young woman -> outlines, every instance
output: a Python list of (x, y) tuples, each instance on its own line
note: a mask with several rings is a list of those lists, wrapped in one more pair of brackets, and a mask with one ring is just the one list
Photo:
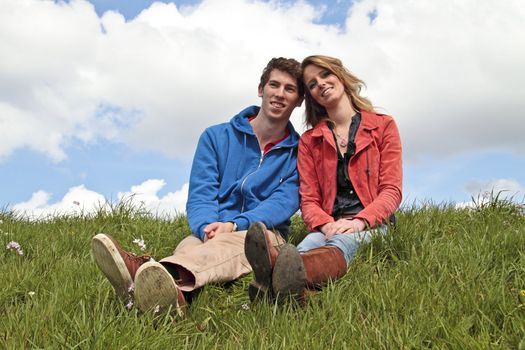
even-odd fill
[(386, 233), (387, 224), (400, 204), (402, 196), (402, 166), (400, 137), (394, 120), (389, 116), (376, 113), (370, 101), (359, 94), (364, 83), (343, 67), (339, 59), (317, 55), (305, 58), (301, 65), (303, 79), (305, 86), (306, 122), (311, 128), (302, 135), (299, 142), (298, 167), (300, 178), (301, 212), (310, 232), (297, 247), (287, 243), (279, 249), (271, 244), (271, 232), (261, 223), (255, 223), (249, 228), (245, 242), (245, 253), (255, 273), (255, 280), (249, 285), (250, 300), (254, 300), (257, 295), (293, 295), (301, 298), (307, 288), (315, 288), (344, 275), (360, 244), (370, 239), (373, 232)]
[(301, 212), (310, 232), (297, 247), (287, 244), (280, 250), (274, 266), (272, 282), (274, 293), (303, 295), (306, 288), (319, 286), (343, 276), (361, 243), (370, 239), (373, 231), (386, 232), (386, 225), (400, 204), (402, 196), (402, 163), (400, 138), (396, 124), (391, 117), (374, 112), (371, 102), (359, 94), (364, 83), (347, 70), (337, 58), (317, 55), (305, 58), (301, 65), (306, 93), (306, 124), (312, 127), (303, 134), (299, 142), (298, 167), (300, 178)]

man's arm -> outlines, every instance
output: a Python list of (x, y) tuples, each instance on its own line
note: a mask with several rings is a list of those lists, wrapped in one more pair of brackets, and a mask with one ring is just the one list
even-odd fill
[(237, 230), (246, 230), (253, 222), (262, 221), (267, 227), (272, 228), (283, 223), (296, 213), (299, 207), (299, 197), (298, 172), (294, 166), (294, 170), (285, 178), (281, 182), (277, 188), (267, 199), (262, 201), (257, 207), (239, 214), (232, 219), (237, 225)]
[(218, 193), (219, 189), (219, 181), (218, 156), (216, 146), (212, 134), (208, 128), (200, 137), (194, 157), (190, 176), (189, 193), (186, 209), (189, 224), (193, 234), (203, 240), (205, 236), (204, 228), (209, 224), (218, 221), (219, 217)]

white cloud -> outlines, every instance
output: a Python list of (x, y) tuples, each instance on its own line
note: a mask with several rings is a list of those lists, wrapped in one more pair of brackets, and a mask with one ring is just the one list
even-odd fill
[(106, 203), (104, 196), (93, 191), (86, 189), (84, 185), (81, 185), (71, 188), (59, 202), (53, 203), (49, 203), (51, 198), (51, 194), (41, 190), (34, 193), (29, 201), (16, 204), (12, 207), (14, 211), (30, 218), (38, 219), (62, 215), (74, 215), (83, 213), (87, 214), (95, 212), (99, 208), (105, 207)]
[(158, 214), (162, 216), (176, 216), (185, 213), (185, 207), (188, 195), (189, 184), (185, 183), (179, 191), (168, 193), (162, 197), (158, 197), (158, 192), (166, 185), (165, 181), (161, 179), (152, 179), (144, 181), (142, 184), (136, 186), (132, 186), (131, 191), (122, 193), (118, 193), (119, 200), (125, 202), (130, 202), (137, 206), (143, 207), (147, 211), (154, 214)]
[[(63, 215), (94, 214), (101, 208), (109, 209), (109, 204), (103, 195), (85, 188), (84, 184), (71, 188), (61, 200), (50, 204), (51, 194), (41, 190), (34, 193), (29, 201), (19, 203), (14, 205), (12, 209), (16, 212), (32, 219), (43, 219)], [(162, 217), (174, 217), (185, 212), (185, 204), (187, 199), (189, 186), (188, 183), (184, 184), (180, 190), (168, 193), (161, 198), (156, 194), (166, 185), (164, 180), (151, 179), (145, 181), (141, 184), (136, 186), (132, 186), (130, 191), (118, 194), (118, 200), (122, 202), (144, 210), (154, 215), (158, 215)]]
[(465, 185), (465, 189), (474, 197), (477, 197), (479, 195), (489, 196), (491, 192), (495, 196), (499, 195), (501, 198), (516, 197), (515, 199), (525, 198), (525, 186), (521, 184), (517, 181), (513, 179), (499, 179), (495, 180), (487, 181), (473, 180)]
[[(70, 4), (45, 0), (4, 0), (0, 5), (0, 138), (0, 158), (9, 156), (16, 149), (26, 147), (45, 154), (56, 161), (65, 159), (67, 145), (77, 139), (87, 143), (103, 138), (126, 143), (135, 149), (151, 149), (175, 156), (191, 156), (198, 136), (205, 126), (228, 119), (247, 104), (258, 103), (256, 89), (262, 68), (272, 56), (291, 56), (301, 59), (308, 54), (323, 53), (340, 57), (348, 67), (368, 83), (367, 93), (375, 104), (383, 107), (398, 120), (407, 158), (422, 157), (429, 153), (446, 155), (476, 149), (508, 149), (524, 153), (525, 141), (521, 134), (525, 126), (521, 113), (525, 108), (525, 71), (521, 66), (525, 59), (525, 32), (522, 28), (525, 17), (525, 3), (520, 0), (510, 0), (497, 4), (490, 0), (416, 1), (365, 0), (354, 3), (344, 28), (313, 23), (320, 17), (319, 10), (305, 3), (209, 0), (182, 11), (173, 4), (155, 3), (130, 22), (115, 12), (107, 12), (99, 19), (90, 3), (82, 0), (73, 0)], [(368, 14), (374, 11), (378, 14), (372, 26)], [(300, 114), (295, 112), (293, 120), (299, 130)]]
[[(460, 202), (456, 203), (456, 208), (475, 208), (482, 204), (487, 204), (496, 199), (502, 199), (511, 200), (518, 203), (523, 203), (525, 199), (525, 186), (513, 179), (498, 179), (489, 181), (473, 180), (465, 185), (465, 189), (470, 193), (472, 200), (467, 202)], [(524, 207), (520, 204), (522, 208)]]

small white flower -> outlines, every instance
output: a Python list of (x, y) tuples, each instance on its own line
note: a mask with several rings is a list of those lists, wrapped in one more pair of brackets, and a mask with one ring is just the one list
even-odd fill
[(245, 303), (241, 305), (241, 308), (244, 310), (249, 310), (250, 308), (248, 304), (246, 303)]
[(12, 241), (7, 244), (6, 249), (20, 249), (20, 247), (19, 243), (15, 241)]
[(155, 314), (159, 313), (160, 309), (160, 305), (156, 305), (153, 311), (154, 311)]
[(133, 300), (130, 299), (126, 305), (126, 308), (129, 310), (131, 310), (133, 306), (134, 305)]
[(133, 282), (129, 285), (128, 289), (128, 293), (133, 293), (134, 291), (135, 285)]
[(3, 220), (0, 220), (0, 224), (3, 224)]
[(135, 239), (134, 238), (133, 243), (138, 245), (140, 248), (140, 249), (144, 251), (146, 249), (146, 245), (143, 239)]
[(24, 255), (23, 251), (19, 243), (15, 241), (11, 241), (6, 245), (6, 249), (9, 250), (15, 250), (17, 253), (18, 254), (22, 256), (23, 255)]
[(28, 295), (32, 297), (33, 296), (36, 294), (34, 291), (30, 291), (29, 290)]

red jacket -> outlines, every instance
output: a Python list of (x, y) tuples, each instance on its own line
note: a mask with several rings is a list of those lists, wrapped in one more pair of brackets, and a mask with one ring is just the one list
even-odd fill
[[(399, 207), (402, 197), (402, 169), (401, 144), (398, 129), (392, 117), (368, 112), (361, 112), (361, 122), (355, 138), (356, 146), (356, 152), (349, 162), (349, 175), (356, 192), (365, 208), (354, 217), (365, 220), (372, 227), (387, 220), (392, 213)], [(300, 178), (300, 188), (302, 216), (310, 231), (319, 231), (318, 227), (326, 223), (335, 221), (331, 215), (336, 197), (336, 189), (337, 150), (333, 136), (326, 121), (322, 121), (313, 128), (305, 132), (299, 140), (298, 167)]]

